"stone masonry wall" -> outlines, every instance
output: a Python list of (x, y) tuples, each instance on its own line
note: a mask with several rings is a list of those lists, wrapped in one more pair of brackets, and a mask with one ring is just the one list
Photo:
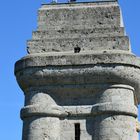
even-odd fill
[(131, 49), (129, 39), (125, 32), (122, 19), (121, 11), (117, 1), (106, 1), (82, 3), (54, 4), (46, 4), (42, 5), (38, 12), (38, 26), (37, 31), (33, 31), (33, 35), (32, 39), (27, 41), (27, 49), (28, 55), (17, 62), (15, 66), (15, 74), (18, 82), (25, 95), (25, 105), (21, 110), (21, 118), (23, 121), (23, 135), (22, 140), (138, 140), (138, 132), (140, 128), (139, 122), (137, 120), (137, 106), (140, 102), (140, 59), (131, 53)]

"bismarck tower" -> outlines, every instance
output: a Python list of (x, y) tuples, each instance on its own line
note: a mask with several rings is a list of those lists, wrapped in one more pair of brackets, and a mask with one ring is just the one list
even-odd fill
[(131, 49), (129, 39), (125, 32), (121, 16), (120, 8), (117, 1), (109, 0), (111, 1), (101, 1), (82, 3), (52, 4), (43, 4), (39, 10), (38, 17), (38, 26), (37, 31), (34, 31), (32, 40), (29, 40), (27, 44), (28, 55), (17, 62), (15, 66), (15, 73), (17, 80), (25, 95), (25, 106), (21, 110), (21, 117), (23, 121), (23, 136), (22, 140), (138, 140), (138, 132), (140, 129), (139, 124), (137, 120), (138, 110), (137, 106), (140, 102), (140, 59), (131, 53)]

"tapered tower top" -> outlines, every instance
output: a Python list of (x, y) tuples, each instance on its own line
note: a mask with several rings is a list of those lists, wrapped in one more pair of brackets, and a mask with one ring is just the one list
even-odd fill
[[(41, 8), (39, 9), (38, 14), (38, 32), (34, 32), (33, 35), (33, 40), (29, 41), (28, 42), (28, 51), (29, 53), (50, 52), (66, 52), (73, 51), (76, 46), (77, 48), (77, 46), (81, 48), (81, 52), (84, 51), (88, 51), (95, 50), (93, 51), (102, 50), (130, 50), (128, 38), (123, 36), (119, 38), (120, 42), (125, 42), (125, 45), (120, 44), (112, 46), (103, 44), (102, 46), (101, 43), (103, 43), (99, 41), (97, 37), (98, 37), (98, 31), (102, 32), (102, 37), (107, 37), (106, 33), (107, 31), (112, 29), (112, 37), (116, 36), (114, 33), (116, 29), (124, 31), (123, 24), (123, 22), (121, 16), (121, 12), (117, 1), (111, 1), (113, 0), (109, 1), (100, 1), (96, 2), (76, 3), (62, 3), (49, 5), (47, 4), (43, 4)], [(40, 39), (44, 39), (42, 38), (47, 39), (46, 45), (43, 45), (39, 40), (38, 42), (35, 40)], [(36, 35), (40, 32), (40, 37), (39, 39)], [(47, 32), (49, 34), (42, 34), (43, 32)], [(90, 42), (86, 40), (90, 38), (91, 42)], [(66, 38), (68, 42), (67, 41), (63, 38)], [(71, 39), (71, 43), (67, 43), (70, 42), (70, 41)], [(95, 42), (99, 42), (100, 43), (95, 43)], [(112, 39), (111, 37), (108, 39)], [(92, 30), (92, 32), (89, 31)]]

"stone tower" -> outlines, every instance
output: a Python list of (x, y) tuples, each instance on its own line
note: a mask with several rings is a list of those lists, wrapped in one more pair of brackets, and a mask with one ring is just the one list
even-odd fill
[(23, 121), (23, 136), (22, 140), (138, 140), (138, 132), (140, 128), (137, 120), (138, 110), (137, 106), (140, 102), (140, 59), (131, 53), (131, 49), (128, 36), (126, 36), (122, 20), (120, 8), (116, 0), (110, 0), (106, 1), (101, 1), (81, 3), (55, 4), (45, 4), (39, 9), (38, 18), (38, 26), (37, 31), (34, 31), (32, 40), (29, 40), (27, 44), (28, 55), (17, 62), (15, 66), (15, 73), (17, 80), (25, 95), (25, 106), (21, 110), (21, 117)]

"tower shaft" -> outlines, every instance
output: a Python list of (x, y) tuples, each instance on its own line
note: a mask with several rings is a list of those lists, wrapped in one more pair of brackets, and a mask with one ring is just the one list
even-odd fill
[(21, 117), (23, 121), (23, 136), (22, 140), (138, 140), (139, 123), (137, 120), (137, 106), (140, 101), (140, 59), (131, 53), (131, 49), (129, 39), (125, 32), (120, 8), (116, 0), (115, 1), (101, 2), (78, 3), (62, 4), (57, 4), (49, 5), (45, 4), (39, 9), (38, 16), (38, 27), (37, 31), (34, 31), (32, 40), (29, 40), (27, 49), (29, 54), (17, 62), (15, 66), (15, 73), (18, 82), (25, 94), (25, 106), (21, 110)]

